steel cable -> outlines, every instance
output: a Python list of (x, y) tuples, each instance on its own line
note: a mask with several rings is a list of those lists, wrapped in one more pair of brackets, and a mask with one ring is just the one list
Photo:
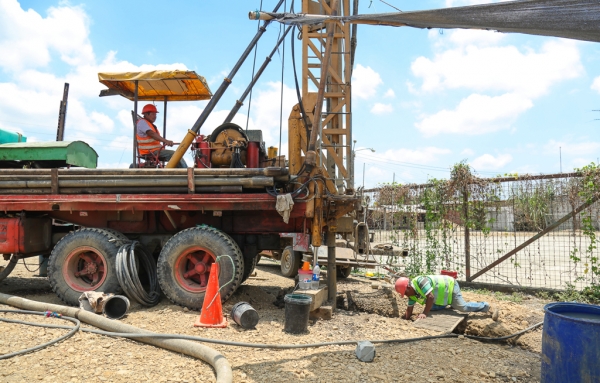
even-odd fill
[[(154, 306), (160, 302), (160, 290), (157, 277), (157, 268), (155, 262), (145, 251), (138, 241), (131, 241), (133, 242), (122, 245), (119, 249), (117, 253), (116, 272), (119, 283), (127, 296), (145, 306)], [(147, 272), (149, 289), (145, 290), (139, 278), (139, 274), (136, 263), (136, 259), (140, 261), (142, 268)]]

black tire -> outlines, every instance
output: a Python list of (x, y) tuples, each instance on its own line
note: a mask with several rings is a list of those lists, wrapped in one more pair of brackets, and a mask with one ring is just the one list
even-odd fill
[[(216, 229), (205, 226), (186, 229), (178, 233), (167, 242), (160, 253), (158, 261), (158, 278), (161, 289), (164, 293), (173, 303), (196, 310), (200, 310), (203, 304), (209, 272), (209, 265), (213, 263), (216, 256), (225, 255), (231, 256), (233, 264), (226, 258), (220, 261), (219, 286), (222, 288), (220, 292), (222, 302), (226, 301), (236, 290), (242, 281), (244, 266), (244, 259), (240, 248), (230, 236)], [(187, 276), (183, 275), (192, 270), (201, 263), (202, 272)], [(193, 264), (189, 257), (197, 257), (199, 261)]]
[(18, 262), (19, 259), (17, 255), (13, 254), (10, 259), (8, 263), (7, 263), (2, 271), (0, 271), (0, 282), (4, 280), (13, 270)]
[[(101, 229), (85, 228), (70, 233), (61, 239), (56, 245), (51, 253), (48, 266), (48, 275), (52, 289), (64, 303), (76, 306), (80, 303), (78, 299), (84, 291), (99, 291), (118, 294), (122, 292), (116, 273), (116, 255), (120, 245), (120, 241), (116, 241), (113, 235)], [(98, 272), (76, 276), (76, 273), (87, 270), (91, 272), (95, 268)]]
[(282, 251), (281, 260), (281, 272), (283, 276), (293, 278), (298, 274), (298, 270), (300, 266), (302, 256), (300, 251), (294, 251), (292, 246), (288, 246)]
[(259, 258), (258, 254), (257, 256), (256, 256), (252, 258), (244, 258), (244, 270), (242, 278), (242, 283), (246, 281), (248, 278), (254, 271)]
[(337, 266), (336, 269), (336, 274), (338, 279), (343, 279), (348, 278), (351, 274), (352, 268), (350, 267), (345, 267)]
[(124, 234), (114, 229), (108, 228), (101, 228), (103, 229), (99, 229), (108, 233), (117, 239), (121, 241), (127, 242), (127, 243), (132, 241)]

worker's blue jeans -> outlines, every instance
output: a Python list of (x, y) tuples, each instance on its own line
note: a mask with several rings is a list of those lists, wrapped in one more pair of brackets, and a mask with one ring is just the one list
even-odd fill
[[(464, 312), (485, 312), (489, 311), (490, 307), (488, 302), (466, 302), (462, 296), (458, 282), (455, 282), (453, 290), (451, 307), (459, 311)], [(434, 304), (431, 311), (446, 309), (446, 306), (436, 305)]]
[[(160, 151), (158, 158), (162, 161), (169, 161), (173, 155), (174, 155), (175, 151), (167, 149), (164, 149)], [(179, 168), (187, 168), (187, 164), (183, 158), (182, 158), (179, 163), (176, 167)]]

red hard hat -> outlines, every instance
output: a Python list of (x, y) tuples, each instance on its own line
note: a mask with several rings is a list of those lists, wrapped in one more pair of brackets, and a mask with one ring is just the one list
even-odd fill
[(407, 287), (409, 283), (409, 279), (404, 277), (400, 277), (395, 283), (395, 289), (403, 298), (405, 293)]
[(144, 114), (150, 112), (158, 113), (158, 111), (155, 105), (151, 104), (148, 104), (143, 107), (142, 114)]

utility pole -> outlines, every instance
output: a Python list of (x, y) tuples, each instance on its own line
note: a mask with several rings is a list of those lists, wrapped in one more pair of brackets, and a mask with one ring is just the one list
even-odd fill
[(365, 184), (365, 167), (366, 163), (363, 163), (363, 179), (362, 184), (364, 190)]
[(69, 88), (69, 84), (65, 82), (63, 93), (63, 98), (60, 103), (58, 123), (56, 141), (64, 141), (64, 131), (66, 119), (67, 111), (67, 104)]

